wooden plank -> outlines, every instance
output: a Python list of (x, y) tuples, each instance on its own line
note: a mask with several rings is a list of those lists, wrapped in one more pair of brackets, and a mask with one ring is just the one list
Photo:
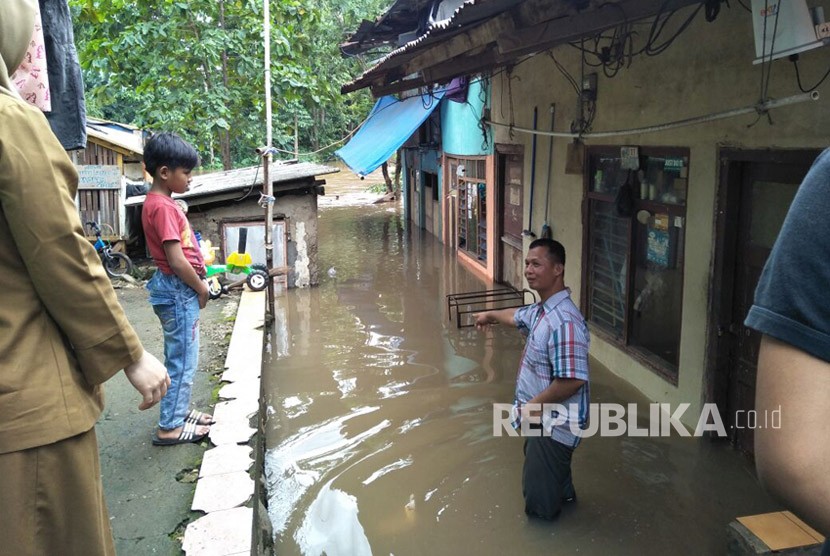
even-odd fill
[[(671, 0), (663, 7), (665, 0), (626, 0), (615, 3), (601, 2), (598, 9), (576, 12), (564, 5), (542, 0), (524, 2), (518, 9), (502, 13), (477, 28), (453, 37), (427, 44), (406, 63), (402, 58), (393, 57), (366, 74), (364, 78), (342, 87), (344, 93), (369, 86), (375, 96), (395, 93), (449, 80), (454, 77), (493, 69), (513, 62), (524, 56), (543, 51), (586, 36), (591, 36), (624, 23), (653, 17), (663, 9), (670, 11), (700, 3), (700, 0)], [(472, 56), (470, 51), (487, 46), (484, 54)], [(405, 76), (419, 71), (423, 74), (406, 80)], [(494, 32), (501, 27), (506, 29), (494, 37)], [(498, 46), (493, 53), (493, 43)]]
[(460, 56), (423, 70), (421, 75), (415, 78), (403, 79), (393, 82), (387, 82), (382, 85), (371, 85), (372, 95), (381, 96), (408, 90), (434, 83), (439, 83), (448, 81), (452, 78), (462, 75), (468, 75), (501, 65), (505, 65), (507, 58), (498, 54), (495, 44), (491, 44), (486, 51), (473, 58), (465, 56)]
[(789, 511), (783, 511), (785, 516), (817, 541), (821, 543), (825, 541), (826, 538), (817, 531), (804, 522), (794, 514)]
[(474, 56), (475, 51), (496, 40), (499, 35), (513, 31), (515, 27), (512, 17), (503, 14), (465, 32), (454, 36), (448, 40), (440, 42), (434, 47), (420, 53), (407, 63), (403, 65), (404, 69), (402, 73), (408, 75), (442, 62), (448, 59), (463, 55), (470, 57)]
[(222, 380), (231, 382), (259, 377), (261, 372), (263, 339), (263, 329), (266, 291), (256, 292), (244, 291), (241, 298), (225, 363), (226, 370), (223, 374)]
[(740, 517), (736, 519), (748, 529), (773, 551), (816, 544), (823, 541), (823, 538), (819, 539), (807, 532), (802, 525), (806, 526), (802, 521), (789, 512), (773, 512), (771, 513)]

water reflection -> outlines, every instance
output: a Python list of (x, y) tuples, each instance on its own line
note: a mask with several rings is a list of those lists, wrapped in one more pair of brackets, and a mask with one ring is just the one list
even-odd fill
[[(401, 543), (400, 535), (419, 530), (424, 533), (458, 507), (453, 500), (466, 488), (515, 494), (515, 482), (494, 490), (483, 486), (493, 472), (475, 466), (498, 458), (501, 443), (492, 437), (491, 403), (512, 398), (512, 378), (521, 343), (506, 335), (486, 341), (466, 329), (463, 334), (446, 320), (444, 294), (481, 288), (485, 285), (453, 265), (439, 244), (420, 237), (409, 243), (399, 216), (380, 208), (331, 208), (321, 213), (319, 262), (326, 271), (319, 289), (289, 292), (279, 303), (287, 322), (276, 337), (273, 383), (276, 389), (268, 403), (278, 409), (269, 419), (267, 475), (270, 486), (269, 511), (281, 553), (333, 554), (331, 545), (321, 548), (314, 523), (323, 515), (342, 515), (343, 538), (359, 539), (343, 553), (358, 553), (367, 537), (376, 553), (407, 553), (411, 548)], [(483, 343), (489, 343), (488, 369), (481, 367)], [(498, 342), (500, 354), (493, 354), (493, 342)], [(494, 368), (507, 369), (506, 380)]]
[[(271, 412), (267, 426), (266, 479), (277, 554), (459, 554), (476, 553), (704, 554), (721, 547), (726, 524), (736, 516), (769, 509), (770, 503), (757, 487), (748, 466), (731, 452), (686, 439), (615, 438), (586, 440), (574, 456), (574, 475), (580, 497), (578, 508), (567, 510), (554, 525), (526, 521), (521, 496), (522, 439), (493, 436), (492, 404), (511, 401), (522, 343), (515, 331), (496, 329), (484, 336), (471, 329), (458, 330), (446, 315), (445, 294), (489, 288), (457, 266), (441, 245), (415, 232), (408, 234), (396, 212), (376, 207), (328, 208), (320, 213), (319, 261), (323, 283), (313, 290), (291, 290), (278, 301), (282, 319), (272, 336), (273, 360), (264, 375)], [(594, 366), (594, 401), (641, 401), (637, 392)], [(712, 492), (719, 492), (719, 506), (712, 508)]]

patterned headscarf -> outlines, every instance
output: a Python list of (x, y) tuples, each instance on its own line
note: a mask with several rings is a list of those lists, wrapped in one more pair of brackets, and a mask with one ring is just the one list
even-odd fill
[(0, 0), (0, 94), (7, 94), (19, 99), (19, 95), (11, 83), (10, 76), (23, 60), (34, 28), (34, 19), (35, 13), (34, 0)]

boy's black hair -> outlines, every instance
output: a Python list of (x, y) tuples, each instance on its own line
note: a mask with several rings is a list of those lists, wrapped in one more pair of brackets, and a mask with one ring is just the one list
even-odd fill
[(535, 239), (530, 245), (528, 249), (533, 249), (537, 247), (545, 248), (550, 259), (555, 263), (565, 264), (565, 248), (561, 243), (555, 240), (546, 238)]
[(199, 164), (199, 157), (195, 148), (174, 133), (165, 132), (154, 135), (147, 143), (144, 148), (143, 159), (147, 172), (154, 177), (159, 167), (166, 166), (173, 170), (180, 168), (191, 170)]

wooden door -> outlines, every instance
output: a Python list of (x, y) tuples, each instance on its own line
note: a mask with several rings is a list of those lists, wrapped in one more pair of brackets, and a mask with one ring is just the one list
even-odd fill
[(753, 302), (755, 289), (764, 266), (799, 184), (810, 167), (804, 164), (762, 163), (743, 163), (740, 181), (739, 208), (734, 266), (734, 284), (730, 322), (727, 332), (730, 338), (729, 353), (728, 408), (727, 414), (731, 442), (740, 450), (754, 454), (751, 410), (755, 408), (755, 389), (757, 370), (757, 363), (761, 334), (745, 326), (743, 322)]
[(499, 280), (520, 290), (523, 285), (523, 255), (522, 250), (523, 208), (523, 153), (502, 153), (498, 154), (499, 173), (498, 180), (500, 213), (499, 217), (500, 249), (500, 257), (499, 266), (501, 271), (499, 275)]

